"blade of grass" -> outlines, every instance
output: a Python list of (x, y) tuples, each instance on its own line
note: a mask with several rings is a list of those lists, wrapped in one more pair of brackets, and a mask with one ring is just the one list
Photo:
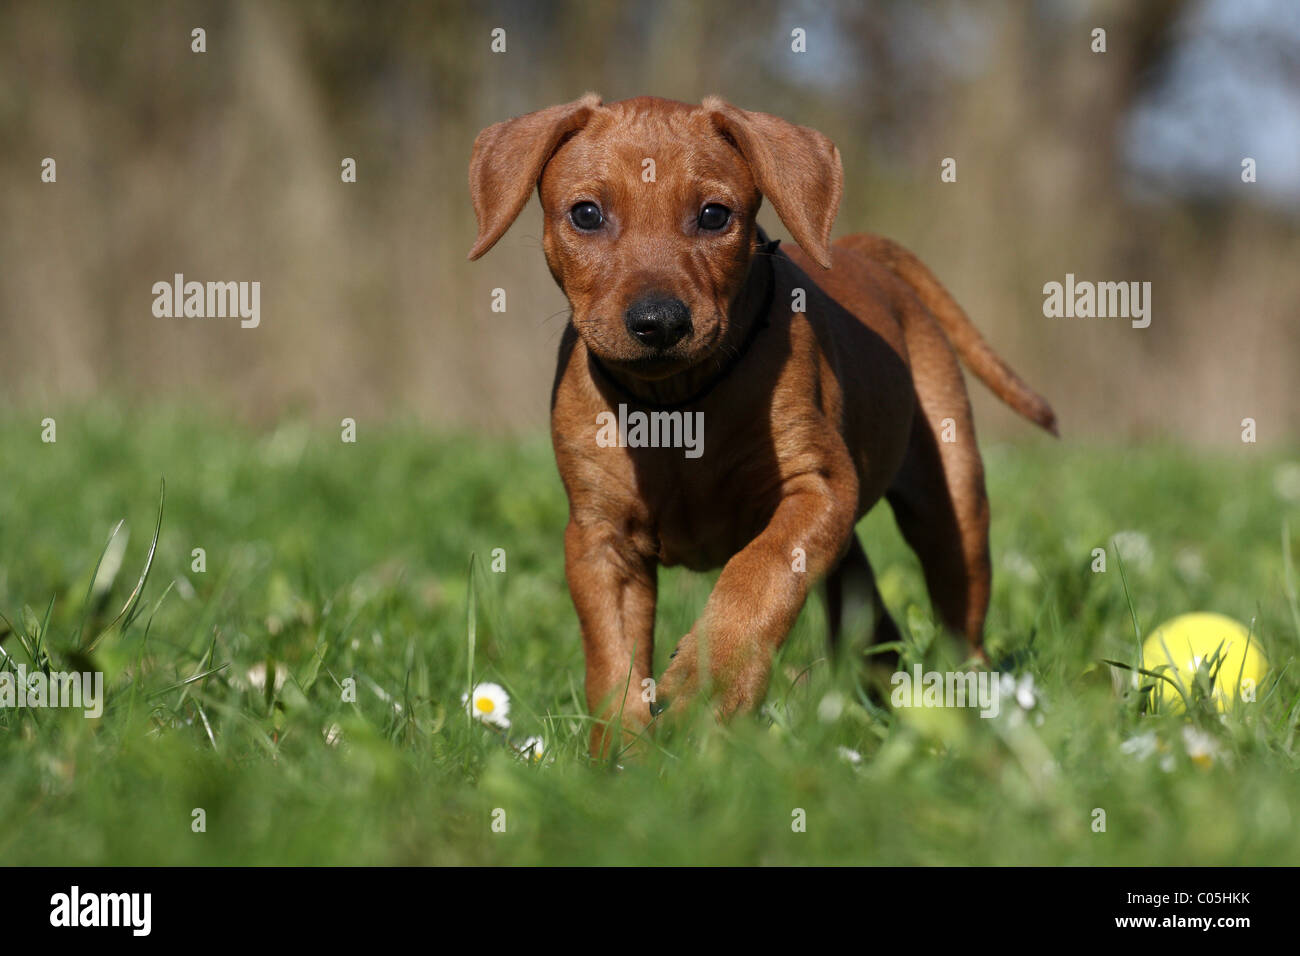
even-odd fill
[(86, 646), (81, 649), (88, 653), (94, 649), (104, 637), (120, 623), (123, 630), (130, 624), (138, 610), (143, 591), (148, 579), (156, 553), (161, 531), (165, 502), (165, 480), (160, 480), (160, 500), (154, 533), (146, 559), (145, 565), (135, 586), (119, 614)]
[(99, 571), (105, 555), (108, 551), (114, 539), (122, 528), (125, 522), (124, 518), (118, 521), (111, 531), (106, 542), (99, 555), (89, 581), (82, 605), (81, 616), (76, 630), (73, 635), (74, 644), (80, 645), (94, 592), (94, 585), (98, 579)]
[(1284, 573), (1283, 584), (1290, 608), (1296, 641), (1300, 643), (1300, 601), (1297, 596), (1296, 575), (1293, 560), (1290, 541), (1289, 522), (1284, 519), (1282, 528)]
[(470, 706), (466, 708), (467, 725), (472, 727), (473, 721), (473, 705), (472, 697), (474, 686), (474, 666), (476, 643), (476, 616), (475, 576), (476, 552), (471, 552), (468, 569), (467, 598), (467, 689), (466, 693), (470, 698)]

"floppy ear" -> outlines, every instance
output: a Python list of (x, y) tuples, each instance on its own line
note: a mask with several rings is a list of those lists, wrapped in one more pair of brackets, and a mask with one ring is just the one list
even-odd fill
[(842, 194), (843, 172), (839, 151), (827, 137), (813, 129), (796, 125), (773, 115), (736, 108), (717, 97), (708, 97), (702, 103), (715, 127), (732, 141), (749, 164), (760, 192), (770, 200), (777, 213), (801, 248), (824, 268), (830, 268), (830, 233)]
[(477, 259), (495, 244), (521, 212), (544, 167), (565, 136), (584, 127), (593, 110), (601, 105), (600, 97), (592, 92), (575, 101), (548, 108), (490, 126), (479, 133), (474, 143), (469, 172), (469, 188), (478, 224), (478, 237), (469, 254), (469, 260)]

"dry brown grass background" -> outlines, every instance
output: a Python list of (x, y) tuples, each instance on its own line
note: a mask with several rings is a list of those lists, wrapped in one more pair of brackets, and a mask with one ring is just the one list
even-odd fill
[[(325, 420), (413, 414), (435, 425), (513, 430), (542, 428), (565, 302), (544, 268), (535, 202), (487, 259), (466, 263), (475, 228), (464, 182), (471, 141), (481, 126), (596, 89), (608, 100), (649, 93), (696, 102), (711, 93), (821, 129), (836, 141), (846, 162), (847, 189), (835, 232), (876, 231), (905, 242), (933, 267), (1000, 351), (1056, 404), (1066, 437), (1129, 439), (1165, 434), (1211, 443), (1237, 443), (1241, 418), (1257, 418), (1262, 442), (1295, 436), (1300, 417), (1292, 386), (1300, 372), (1297, 209), (1272, 203), (1228, 166), (1218, 196), (1140, 198), (1119, 146), (1132, 107), (1154, 80), (1192, 5), (1180, 3), (980, 4), (805, 5), (758, 2), (399, 4), (184, 3), (6, 4), (0, 17), (0, 403), (45, 414), (106, 395), (138, 402), (200, 401), (258, 421), (296, 412)], [(1153, 282), (1153, 324), (1141, 332), (1122, 321), (1044, 319), (1042, 285), (1072, 272), (1080, 278)], [(243, 331), (234, 320), (155, 319), (151, 285), (178, 272), (197, 280), (261, 280), (262, 327)], [(983, 435), (1023, 435), (1022, 425), (974, 385)], [(810, 51), (796, 63), (789, 30), (807, 28)], [(1108, 53), (1089, 52), (1089, 29), (1108, 28)], [(939, 162), (957, 157), (958, 183), (940, 183)], [(58, 160), (58, 184), (39, 182), (43, 157)], [(342, 157), (357, 159), (359, 182), (339, 182)], [(207, 29), (207, 53), (190, 52), (190, 29)], [(490, 311), (490, 289), (508, 291), (508, 313)], [(491, 53), (489, 32), (507, 29), (507, 53)], [(775, 235), (787, 235), (768, 207), (760, 218)]]

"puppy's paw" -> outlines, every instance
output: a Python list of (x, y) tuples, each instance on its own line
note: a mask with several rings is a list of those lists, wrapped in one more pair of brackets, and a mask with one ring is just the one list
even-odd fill
[(745, 653), (723, 656), (719, 659), (703, 660), (700, 643), (692, 632), (681, 641), (671, 657), (671, 661), (657, 687), (656, 704), (660, 723), (680, 719), (693, 700), (702, 695), (708, 695), (714, 717), (723, 722), (729, 720), (734, 714), (756, 710), (766, 693), (771, 664), (770, 658), (759, 648), (744, 648)]
[(672, 653), (669, 665), (657, 685), (655, 704), (660, 714), (672, 704), (678, 704), (677, 710), (683, 709), (685, 702), (699, 693), (699, 678), (700, 672), (699, 645), (693, 632), (687, 634), (679, 643)]

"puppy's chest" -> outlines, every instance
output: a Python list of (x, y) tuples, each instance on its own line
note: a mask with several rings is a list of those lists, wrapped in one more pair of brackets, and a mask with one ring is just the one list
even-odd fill
[[(710, 460), (672, 460), (656, 453), (650, 466), (638, 461), (638, 487), (659, 561), (666, 566), (681, 565), (699, 571), (721, 566), (764, 529), (778, 503), (779, 477), (773, 463), (763, 461), (760, 454), (716, 455)], [(637, 453), (634, 458), (645, 459), (653, 456)]]

